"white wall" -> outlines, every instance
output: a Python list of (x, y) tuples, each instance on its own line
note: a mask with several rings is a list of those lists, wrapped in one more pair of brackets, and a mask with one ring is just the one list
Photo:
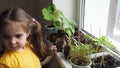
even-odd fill
[(53, 2), (56, 6), (57, 8), (63, 12), (65, 17), (67, 17), (70, 21), (74, 20), (75, 22), (77, 18), (75, 17), (77, 17), (76, 14), (77, 11), (76, 10), (77, 7), (75, 6), (77, 6), (76, 1), (77, 0), (53, 0)]

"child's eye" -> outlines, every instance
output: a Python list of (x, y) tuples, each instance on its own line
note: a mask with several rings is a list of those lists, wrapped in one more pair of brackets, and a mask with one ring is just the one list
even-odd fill
[(16, 37), (19, 38), (23, 35), (21, 34), (17, 34)]

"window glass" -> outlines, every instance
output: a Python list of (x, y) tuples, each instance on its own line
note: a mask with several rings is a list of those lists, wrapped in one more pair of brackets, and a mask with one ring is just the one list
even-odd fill
[(84, 30), (90, 33), (96, 37), (99, 37), (101, 35), (105, 35), (109, 37), (112, 42), (113, 40), (113, 45), (114, 43), (116, 47), (117, 46), (120, 50), (120, 0), (85, 0), (84, 15), (84, 20), (83, 24), (84, 22), (83, 28)]

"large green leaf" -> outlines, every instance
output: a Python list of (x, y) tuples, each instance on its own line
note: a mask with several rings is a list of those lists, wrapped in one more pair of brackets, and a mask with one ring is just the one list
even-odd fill
[(60, 19), (58, 18), (63, 18), (64, 15), (63, 14), (61, 11), (56, 9), (54, 13), (54, 21), (58, 21)]
[(50, 13), (45, 7), (42, 11), (42, 13), (44, 17), (44, 19), (49, 20), (47, 21), (52, 21), (53, 19), (53, 15), (51, 14)]

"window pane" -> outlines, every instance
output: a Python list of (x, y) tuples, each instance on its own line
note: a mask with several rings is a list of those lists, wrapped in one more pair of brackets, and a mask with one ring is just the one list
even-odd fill
[(85, 7), (84, 22), (84, 27), (83, 29), (95, 36), (98, 37), (101, 35), (105, 35), (112, 39), (114, 42), (112, 43), (116, 43), (116, 44), (119, 48), (118, 42), (120, 45), (120, 0), (85, 0)]

